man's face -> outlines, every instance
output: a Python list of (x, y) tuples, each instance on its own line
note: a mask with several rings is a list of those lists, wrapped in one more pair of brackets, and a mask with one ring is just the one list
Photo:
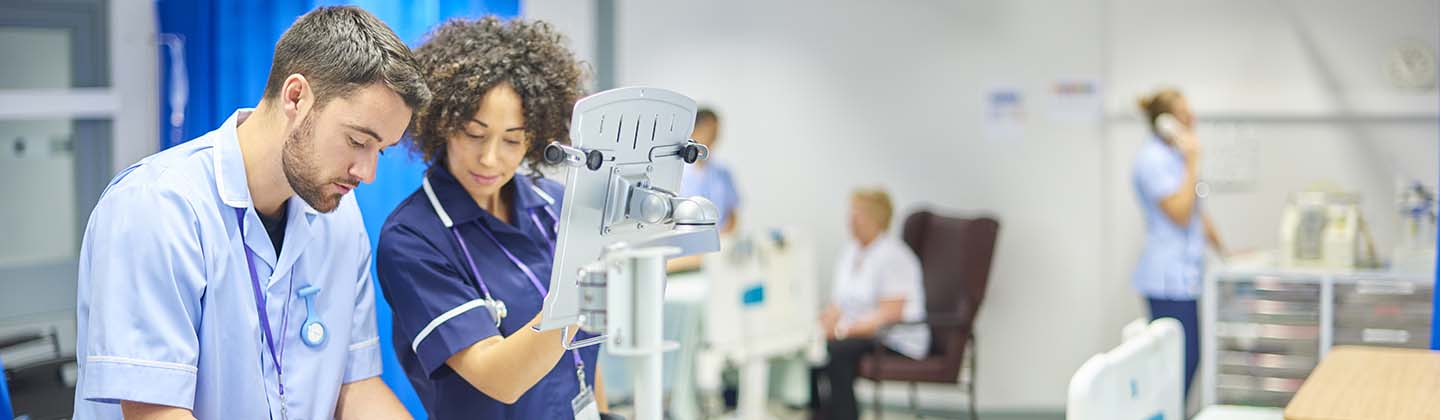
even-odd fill
[(411, 118), (412, 111), (398, 94), (382, 84), (376, 83), (357, 90), (346, 96), (334, 98), (318, 107), (311, 107), (300, 115), (300, 121), (292, 127), (282, 150), (283, 169), (287, 180), (296, 194), (315, 210), (326, 213), (336, 210), (342, 197), (362, 182), (369, 183), (374, 181), (376, 161), (383, 150), (398, 143)]
[(702, 118), (695, 121), (694, 129), (691, 138), (697, 142), (710, 148), (713, 148), (717, 135), (718, 127), (717, 123), (714, 119)]

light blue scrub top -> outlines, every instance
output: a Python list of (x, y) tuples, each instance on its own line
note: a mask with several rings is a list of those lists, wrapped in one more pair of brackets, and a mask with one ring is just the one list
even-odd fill
[(714, 203), (720, 212), (720, 217), (716, 225), (723, 228), (740, 205), (740, 198), (731, 172), (728, 166), (721, 162), (713, 160), (707, 160), (703, 168), (698, 165), (684, 165), (680, 192), (682, 196), (702, 196)]
[(1142, 146), (1134, 162), (1133, 173), (1134, 187), (1143, 213), (1146, 233), (1145, 244), (1132, 279), (1134, 287), (1147, 298), (1175, 300), (1195, 300), (1200, 293), (1200, 281), (1203, 270), (1205, 237), (1201, 215), (1201, 199), (1196, 199), (1188, 226), (1179, 226), (1168, 217), (1160, 206), (1160, 201), (1180, 189), (1187, 172), (1183, 157), (1178, 151), (1157, 137), (1151, 136)]
[[(284, 375), (290, 419), (332, 419), (340, 385), (376, 376), (382, 372), (369, 267), (371, 249), (354, 196), (345, 195), (336, 211), (321, 215), (298, 197), (290, 198), (283, 249), (278, 257), (252, 204), (236, 134), (236, 126), (251, 110), (239, 110), (215, 131), (144, 159), (119, 173), (106, 189), (87, 225), (79, 260), (77, 357), (80, 368), (75, 404), (75, 419), (121, 419), (118, 402), (124, 400), (187, 408), (200, 419), (280, 419), (276, 371), (262, 337), (252, 287), (234, 208), (246, 208), (245, 241), (255, 254), (254, 263), (266, 296), (268, 312)], [(329, 335), (319, 347), (308, 346), (300, 340), (300, 327), (307, 315), (306, 302), (294, 293), (307, 284), (320, 287), (313, 306)]]

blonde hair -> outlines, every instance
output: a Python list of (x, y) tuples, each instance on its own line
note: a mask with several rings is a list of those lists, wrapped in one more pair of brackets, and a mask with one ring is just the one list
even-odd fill
[(1151, 127), (1152, 131), (1156, 130), (1156, 119), (1162, 114), (1169, 113), (1173, 114), (1176, 103), (1185, 97), (1178, 89), (1171, 87), (1167, 87), (1159, 89), (1152, 93), (1144, 96), (1138, 99), (1137, 104), (1146, 117), (1146, 120)]
[(888, 193), (882, 188), (875, 187), (871, 188), (858, 188), (853, 191), (851, 195), (852, 200), (862, 203), (870, 212), (882, 228), (888, 229), (893, 213), (893, 207), (891, 199)]

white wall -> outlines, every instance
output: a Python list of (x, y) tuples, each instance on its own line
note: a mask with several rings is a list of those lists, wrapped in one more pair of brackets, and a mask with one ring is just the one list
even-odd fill
[(520, 15), (528, 18), (544, 20), (568, 37), (568, 46), (578, 59), (590, 66), (592, 78), (587, 85), (593, 90), (593, 64), (596, 60), (597, 46), (595, 41), (597, 2), (593, 0), (521, 0)]
[[(904, 214), (926, 203), (945, 209), (990, 211), (1003, 221), (988, 297), (979, 321), (981, 410), (1061, 410), (1068, 378), (1084, 359), (1117, 343), (1122, 324), (1145, 313), (1127, 278), (1143, 235), (1129, 182), (1130, 160), (1144, 133), (1132, 111), (1137, 94), (1166, 83), (1187, 90), (1201, 115), (1241, 121), (1238, 125), (1206, 125), (1206, 133), (1238, 133), (1255, 145), (1256, 181), (1214, 195), (1208, 205), (1233, 249), (1271, 248), (1284, 195), (1322, 177), (1365, 193), (1366, 211), (1383, 243), (1395, 235), (1386, 230), (1392, 177), (1396, 172), (1433, 181), (1437, 168), (1436, 123), (1414, 117), (1436, 114), (1436, 95), (1393, 92), (1379, 73), (1387, 46), (1399, 39), (1435, 40), (1436, 2), (1252, 2), (1233, 0), (1206, 3), (1128, 0), (920, 2), (798, 1), (673, 2), (656, 0), (617, 0), (617, 80), (620, 85), (649, 85), (675, 89), (721, 111), (722, 129), (716, 156), (734, 167), (745, 203), (741, 215), (745, 228), (795, 224), (815, 233), (825, 275), (842, 240), (847, 192), (860, 184), (889, 186)], [(1047, 114), (1049, 91), (1055, 80), (1100, 79), (1107, 118), (1084, 121), (1054, 119)], [(994, 86), (1013, 86), (1023, 93), (1027, 114), (1021, 139), (987, 140), (983, 119), (985, 95)], [(528, 1), (524, 13), (531, 18), (573, 20), (585, 9)], [(1341, 124), (1322, 121), (1328, 116), (1356, 114), (1403, 118), (1389, 123)], [(941, 405), (959, 406), (963, 401), (949, 389), (927, 389)], [(593, 42), (593, 33), (569, 33), (574, 43)]]

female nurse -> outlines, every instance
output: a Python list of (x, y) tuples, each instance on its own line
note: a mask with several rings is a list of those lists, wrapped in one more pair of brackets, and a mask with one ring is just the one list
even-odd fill
[(1194, 133), (1195, 118), (1185, 97), (1176, 89), (1163, 89), (1140, 99), (1139, 105), (1154, 133), (1144, 142), (1134, 161), (1133, 181), (1137, 197), (1143, 211), (1146, 234), (1145, 244), (1133, 276), (1133, 285), (1147, 300), (1153, 319), (1174, 318), (1181, 322), (1185, 335), (1185, 391), (1188, 395), (1199, 361), (1199, 330), (1197, 297), (1200, 293), (1206, 240), (1221, 255), (1226, 254), (1219, 237), (1201, 205), (1204, 189), (1198, 180), (1199, 146)]
[(572, 106), (582, 93), (582, 70), (560, 35), (544, 22), (484, 20), (453, 20), (440, 25), (414, 53), (436, 98), (416, 116), (411, 127), (412, 143), (429, 165), (420, 188), (399, 204), (382, 227), (377, 254), (378, 280), (394, 312), (393, 348), (432, 419), (594, 419), (606, 407), (596, 362), (597, 346), (565, 351), (560, 330), (535, 331), (550, 276), (563, 187), (535, 173), (544, 146), (550, 141), (567, 139)]

